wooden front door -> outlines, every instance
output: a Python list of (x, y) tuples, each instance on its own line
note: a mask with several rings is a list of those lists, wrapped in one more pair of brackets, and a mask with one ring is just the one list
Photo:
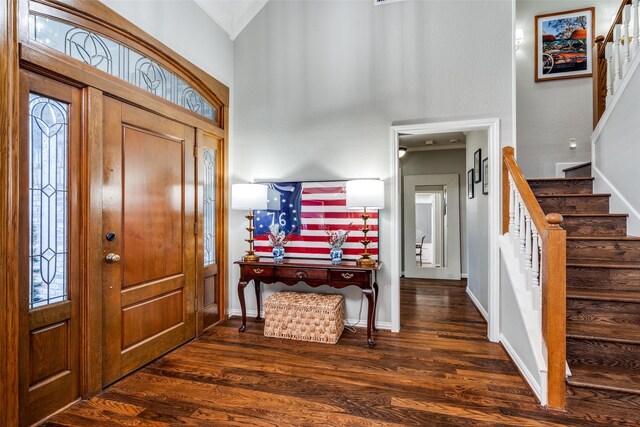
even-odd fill
[(221, 253), (217, 250), (222, 246), (223, 230), (223, 217), (215, 213), (222, 212), (223, 202), (223, 175), (219, 172), (223, 169), (222, 164), (224, 157), (221, 153), (223, 139), (198, 129), (197, 134), (198, 156), (197, 166), (198, 186), (197, 204), (198, 208), (198, 242), (197, 247), (198, 265), (197, 272), (198, 276), (197, 285), (198, 310), (197, 331), (199, 335), (204, 330), (222, 319), (224, 303), (224, 292), (221, 285), (222, 281), (219, 272)]
[(78, 398), (80, 394), (80, 339), (81, 279), (80, 268), (82, 256), (80, 236), (81, 229), (80, 187), (81, 119), (82, 90), (27, 72), (22, 72), (20, 76), (21, 92), (20, 115), (19, 182), (19, 332), (20, 360), (19, 364), (20, 402), (20, 424), (30, 425)]
[(108, 384), (195, 336), (195, 205), (194, 128), (175, 122), (109, 98), (105, 98), (103, 165), (104, 169), (103, 198), (103, 385)]

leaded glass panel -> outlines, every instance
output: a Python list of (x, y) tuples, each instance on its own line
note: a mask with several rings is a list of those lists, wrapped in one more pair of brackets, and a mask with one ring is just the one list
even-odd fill
[(30, 252), (29, 256), (30, 274), (30, 309), (62, 301), (67, 299), (68, 279), (68, 188), (67, 177), (68, 137), (68, 104), (39, 95), (31, 93), (29, 97), (29, 188)]
[(29, 32), (31, 39), (48, 46), (64, 54), (81, 61), (113, 76), (121, 79), (200, 115), (215, 122), (217, 121), (217, 110), (209, 103), (194, 89), (176, 75), (156, 62), (125, 46), (102, 35), (66, 23), (42, 16), (31, 14)]
[(203, 198), (204, 216), (204, 262), (205, 266), (215, 263), (215, 173), (215, 151), (205, 148), (203, 152), (204, 184), (204, 194)]

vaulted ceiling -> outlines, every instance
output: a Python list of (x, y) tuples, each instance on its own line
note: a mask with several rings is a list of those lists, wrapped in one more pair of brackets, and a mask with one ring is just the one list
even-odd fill
[(245, 27), (257, 14), (267, 2), (269, 0), (194, 0), (197, 5), (202, 9), (224, 29), (229, 35), (233, 41), (237, 36)]

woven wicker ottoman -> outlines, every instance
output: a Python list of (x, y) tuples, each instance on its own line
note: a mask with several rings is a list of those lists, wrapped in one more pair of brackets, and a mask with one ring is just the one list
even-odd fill
[(334, 344), (338, 342), (344, 328), (344, 299), (343, 295), (290, 292), (280, 292), (269, 296), (265, 302), (265, 319), (264, 336), (271, 337)]

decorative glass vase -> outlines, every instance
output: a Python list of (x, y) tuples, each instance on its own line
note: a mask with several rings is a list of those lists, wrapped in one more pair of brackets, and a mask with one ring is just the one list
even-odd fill
[(274, 263), (282, 263), (284, 257), (285, 251), (283, 246), (274, 246), (272, 250), (273, 257), (274, 259)]
[(339, 247), (332, 247), (330, 251), (330, 255), (332, 263), (333, 264), (340, 264), (342, 260), (343, 254), (343, 250)]

